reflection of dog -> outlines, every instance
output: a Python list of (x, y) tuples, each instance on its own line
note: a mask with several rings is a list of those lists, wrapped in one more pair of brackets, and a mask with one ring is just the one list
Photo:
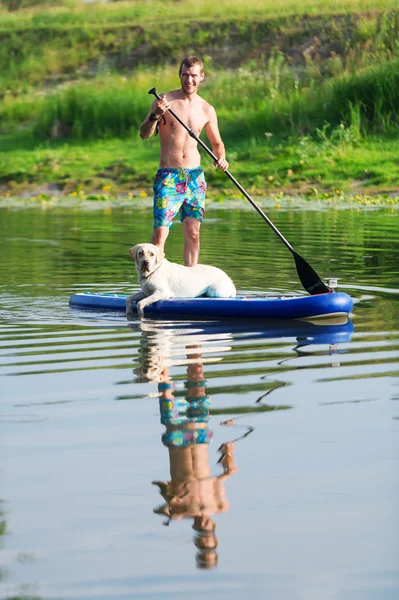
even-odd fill
[(163, 327), (160, 322), (148, 320), (140, 323), (139, 328), (142, 333), (138, 355), (138, 365), (134, 370), (137, 382), (161, 382), (164, 370), (174, 366), (184, 366), (198, 362), (197, 355), (199, 351), (192, 349), (199, 344), (204, 344), (202, 351), (205, 356), (201, 357), (203, 363), (215, 363), (224, 359), (219, 354), (231, 351), (231, 346), (225, 345), (231, 342), (232, 336), (228, 333), (223, 334), (207, 333), (193, 327), (180, 328), (172, 327)]
[(236, 296), (236, 290), (234, 284), (225, 272), (215, 266), (200, 265), (193, 267), (188, 267), (170, 262), (164, 257), (164, 253), (156, 246), (148, 243), (134, 245), (129, 252), (136, 265), (141, 291), (128, 297), (126, 301), (126, 313), (132, 313), (132, 301), (137, 301), (137, 309), (139, 317), (143, 317), (145, 307), (159, 300), (175, 297), (197, 297), (202, 296), (228, 298)]

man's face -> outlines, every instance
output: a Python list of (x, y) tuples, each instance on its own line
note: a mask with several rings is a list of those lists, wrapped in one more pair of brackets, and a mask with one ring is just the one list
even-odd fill
[(195, 65), (191, 67), (183, 67), (180, 75), (180, 79), (183, 91), (188, 95), (194, 94), (198, 89), (200, 83), (204, 78), (204, 74), (201, 70), (201, 68), (199, 65)]

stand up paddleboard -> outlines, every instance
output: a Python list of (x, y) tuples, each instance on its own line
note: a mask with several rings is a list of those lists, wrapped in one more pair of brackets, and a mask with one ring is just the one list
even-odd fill
[[(157, 318), (162, 317), (173, 319), (182, 319), (187, 318), (198, 319), (311, 319), (348, 316), (353, 306), (353, 301), (348, 294), (341, 292), (332, 292), (310, 296), (297, 296), (259, 297), (213, 298), (174, 298), (167, 300), (160, 300), (146, 307), (144, 311), (145, 317)], [(127, 295), (121, 294), (84, 292), (74, 294), (69, 301), (72, 307), (118, 311), (125, 311)], [(135, 311), (135, 302), (131, 303)]]

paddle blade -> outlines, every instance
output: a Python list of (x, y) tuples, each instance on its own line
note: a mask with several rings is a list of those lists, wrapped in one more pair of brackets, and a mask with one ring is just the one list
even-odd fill
[(321, 279), (310, 265), (300, 255), (295, 252), (294, 257), (299, 278), (302, 284), (309, 294), (313, 295), (332, 292), (331, 290)]

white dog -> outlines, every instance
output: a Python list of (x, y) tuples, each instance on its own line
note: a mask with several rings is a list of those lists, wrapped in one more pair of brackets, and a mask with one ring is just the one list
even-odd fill
[(170, 262), (164, 257), (164, 253), (155, 245), (148, 243), (143, 243), (135, 246), (129, 250), (129, 254), (136, 264), (141, 291), (128, 297), (126, 301), (126, 313), (132, 313), (132, 301), (137, 302), (137, 309), (139, 318), (143, 317), (145, 307), (159, 300), (167, 299), (175, 297), (185, 298), (202, 296), (227, 298), (236, 296), (236, 289), (232, 281), (225, 272), (215, 266), (200, 265), (193, 267), (188, 267), (175, 263)]

